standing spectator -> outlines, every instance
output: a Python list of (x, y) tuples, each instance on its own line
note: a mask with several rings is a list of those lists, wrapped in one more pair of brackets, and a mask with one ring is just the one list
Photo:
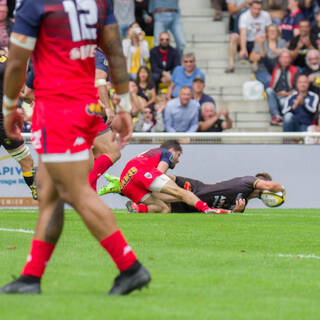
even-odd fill
[(307, 76), (302, 74), (298, 76), (296, 85), (297, 91), (290, 95), (286, 101), (283, 111), (284, 116), (283, 119), (283, 132), (300, 132), (307, 131), (307, 129), (312, 123), (319, 104), (319, 96), (313, 92), (308, 91), (309, 84)]
[(149, 0), (135, 0), (135, 20), (141, 27), (144, 31), (147, 36), (153, 36), (153, 18), (151, 13), (149, 13), (148, 8), (149, 4)]
[(160, 82), (164, 84), (169, 84), (171, 80), (171, 75), (173, 71), (176, 66), (180, 65), (180, 58), (178, 50), (174, 48), (170, 45), (170, 36), (168, 32), (165, 31), (160, 33), (159, 40), (159, 45), (155, 47), (150, 50), (150, 61), (153, 79), (157, 89)]
[(241, 15), (239, 21), (239, 25), (240, 35), (236, 36), (230, 37), (229, 48), (229, 68), (225, 72), (229, 73), (234, 72), (235, 58), (235, 53), (236, 55), (238, 45), (240, 44), (239, 58), (244, 59), (248, 58), (254, 46), (254, 42), (261, 41), (265, 40), (265, 27), (272, 23), (270, 16), (266, 11), (262, 10), (262, 5), (261, 1), (254, 0), (251, 4), (249, 9)]
[(137, 76), (136, 82), (138, 89), (138, 95), (145, 99), (147, 102), (145, 106), (150, 106), (154, 104), (156, 99), (156, 92), (152, 77), (151, 71), (146, 67), (145, 66), (141, 66), (138, 71)]
[(123, 51), (126, 58), (127, 69), (130, 79), (136, 80), (136, 75), (141, 65), (142, 66), (147, 66), (147, 60), (149, 57), (149, 51), (148, 42), (144, 38), (145, 34), (138, 24), (134, 22), (129, 29), (128, 34), (128, 38), (122, 40)]
[(308, 77), (309, 85), (310, 85), (309, 89), (314, 92), (320, 95), (320, 54), (318, 50), (312, 50), (310, 51), (309, 51), (306, 57), (306, 67), (302, 73)]
[(4, 47), (2, 48), (8, 47), (9, 38), (7, 29), (6, 25), (6, 21), (8, 12), (8, 8), (6, 4), (6, 1), (1, 1), (0, 4), (0, 47)]
[[(201, 109), (199, 121), (199, 126), (198, 131), (205, 132), (221, 132), (224, 130), (233, 128), (232, 127), (232, 121), (230, 117), (229, 116), (229, 112), (228, 108), (226, 108), (222, 109), (217, 112), (216, 113), (215, 105), (211, 102), (205, 102), (205, 103), (201, 105)], [(224, 116), (224, 120), (220, 119), (221, 116)]]
[(289, 42), (293, 37), (298, 35), (299, 34), (298, 25), (299, 21), (303, 19), (304, 19), (304, 15), (301, 10), (299, 6), (299, 0), (288, 0), (287, 12), (282, 20), (280, 24), (280, 27), (282, 31), (282, 38)]
[(164, 120), (165, 126), (167, 132), (196, 132), (198, 128), (199, 107), (199, 103), (192, 99), (192, 92), (190, 88), (185, 86), (180, 89), (178, 98), (173, 99), (168, 102), (165, 108)]
[(269, 87), (266, 91), (271, 119), (270, 125), (282, 125), (282, 119), (281, 115), (280, 115), (286, 101), (287, 97), (295, 91), (294, 88), (296, 80), (298, 73), (298, 68), (292, 65), (291, 62), (290, 52), (285, 49), (280, 53), (279, 59), (279, 63), (273, 70)]
[(196, 67), (196, 61), (194, 53), (188, 53), (183, 56), (182, 66), (177, 66), (174, 70), (171, 77), (171, 82), (167, 92), (168, 99), (172, 97), (176, 98), (179, 94), (181, 87), (186, 86), (192, 88), (193, 80), (197, 75), (201, 75), (205, 80), (205, 75), (200, 69)]
[(140, 114), (138, 120), (134, 125), (134, 131), (137, 132), (163, 132), (164, 130), (164, 126), (163, 121), (162, 112), (157, 112), (157, 116), (155, 116), (155, 114), (154, 109), (153, 111), (151, 107), (145, 107), (143, 112), (141, 116)]
[(155, 46), (158, 46), (158, 40), (161, 32), (166, 31), (171, 31), (175, 39), (176, 44), (181, 57), (186, 45), (186, 40), (179, 8), (179, 0), (149, 0), (149, 12), (153, 14), (154, 20), (154, 32)]
[(286, 48), (286, 41), (280, 37), (280, 30), (274, 23), (266, 27), (266, 40), (262, 41), (264, 39), (259, 39), (261, 42), (256, 43), (253, 50), (250, 55), (250, 61), (253, 62), (253, 68), (257, 80), (263, 83), (265, 90), (269, 85), (273, 68), (278, 64), (278, 58), (282, 49)]
[(113, 0), (114, 8), (114, 14), (116, 18), (119, 25), (121, 39), (122, 39), (126, 37), (131, 24), (135, 22), (135, 6), (134, 0)]
[[(308, 126), (307, 131), (310, 132), (315, 132), (319, 133), (320, 131), (320, 112), (318, 112), (315, 117), (315, 124)], [(308, 144), (320, 144), (320, 137), (306, 137), (305, 139), (305, 143)]]
[(300, 20), (298, 25), (299, 29), (299, 35), (292, 38), (289, 44), (288, 48), (290, 51), (291, 57), (294, 65), (299, 67), (303, 69), (306, 67), (306, 61), (305, 57), (309, 50), (316, 49), (317, 45), (316, 38), (313, 36), (311, 36), (310, 29), (310, 24), (308, 20)]
[(213, 98), (208, 95), (204, 93), (205, 83), (205, 78), (201, 75), (200, 74), (194, 77), (192, 88), (193, 90), (193, 99), (197, 101), (198, 101), (200, 106), (204, 103), (206, 102), (210, 102), (214, 104), (215, 104), (215, 102)]

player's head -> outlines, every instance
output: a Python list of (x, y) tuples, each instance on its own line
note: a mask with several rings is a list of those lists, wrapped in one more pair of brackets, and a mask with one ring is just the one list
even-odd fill
[(173, 168), (179, 161), (179, 158), (182, 153), (182, 148), (180, 144), (177, 140), (168, 140), (166, 141), (160, 145), (160, 148), (162, 148), (166, 149), (171, 152), (174, 158), (174, 164)]
[(261, 172), (263, 173), (258, 173), (254, 176), (262, 180), (268, 181), (272, 181), (272, 176), (269, 174), (265, 172)]

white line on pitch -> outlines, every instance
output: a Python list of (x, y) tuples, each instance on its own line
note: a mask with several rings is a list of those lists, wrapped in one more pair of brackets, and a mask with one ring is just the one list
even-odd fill
[(35, 232), (31, 230), (19, 229), (12, 229), (4, 228), (0, 228), (0, 231), (14, 232), (27, 233), (33, 234)]
[(296, 258), (313, 259), (320, 259), (320, 256), (317, 256), (313, 254), (306, 255), (302, 254), (292, 255), (294, 254), (278, 254), (277, 256), (279, 257)]

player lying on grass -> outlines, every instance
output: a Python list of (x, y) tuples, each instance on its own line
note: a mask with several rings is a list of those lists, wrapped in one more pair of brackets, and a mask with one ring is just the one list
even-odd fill
[(121, 174), (120, 181), (120, 189), (123, 194), (137, 204), (137, 211), (142, 212), (159, 212), (163, 213), (170, 212), (170, 208), (167, 203), (177, 199), (197, 209), (198, 211), (208, 213), (226, 213), (229, 211), (211, 208), (204, 202), (199, 199), (195, 194), (188, 190), (178, 187), (174, 181), (165, 174), (169, 168), (174, 168), (179, 161), (182, 149), (178, 141), (174, 140), (168, 140), (162, 144), (159, 148), (152, 149), (139, 155), (128, 162)]
[[(184, 177), (170, 175), (170, 178), (180, 187), (191, 191), (203, 201), (207, 203), (210, 207), (220, 208), (233, 211), (231, 212), (243, 212), (249, 200), (255, 198), (260, 198), (261, 192), (265, 190), (276, 192), (281, 192), (285, 193), (285, 189), (278, 182), (272, 181), (272, 177), (267, 173), (259, 173), (254, 176), (249, 176), (239, 177), (224, 181), (212, 184), (206, 184), (198, 180)], [(107, 193), (120, 193), (120, 179), (111, 175), (106, 174), (106, 178), (111, 182), (107, 185), (99, 190), (99, 195)], [(171, 208), (171, 212), (194, 212), (194, 208), (180, 201), (176, 201), (173, 199), (169, 199), (168, 204)], [(141, 212), (139, 206), (134, 202), (128, 201), (127, 206), (129, 212)]]

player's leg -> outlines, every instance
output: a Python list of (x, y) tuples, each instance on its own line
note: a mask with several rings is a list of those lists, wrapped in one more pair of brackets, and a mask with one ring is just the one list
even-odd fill
[(59, 198), (53, 182), (44, 165), (40, 161), (37, 174), (37, 183), (39, 187), (39, 214), (35, 233), (31, 244), (31, 248), (28, 260), (23, 269), (20, 277), (16, 280), (3, 287), (0, 292), (7, 293), (17, 293), (36, 294), (41, 292), (40, 283), (43, 274), (57, 243), (63, 228), (64, 214), (64, 204)]
[(126, 206), (128, 210), (128, 212), (133, 213), (169, 213), (170, 211), (170, 207), (163, 201), (154, 197), (152, 192), (152, 194), (148, 194), (148, 197), (144, 197), (146, 198), (141, 200), (142, 203), (138, 203), (138, 204), (132, 201), (127, 201)]
[(89, 174), (89, 182), (92, 188), (96, 191), (96, 186), (98, 178), (114, 164), (121, 156), (119, 148), (116, 142), (117, 141), (113, 141), (113, 134), (110, 128), (98, 134), (94, 140), (93, 151), (94, 159), (94, 165), (92, 169)]
[(29, 149), (27, 145), (20, 141), (15, 141), (8, 139), (4, 145), (9, 154), (20, 164), (22, 172), (23, 177), (26, 183), (31, 190), (33, 199), (37, 200), (37, 191), (35, 181), (35, 176), (34, 161), (32, 157)]
[(109, 294), (125, 294), (146, 285), (150, 280), (150, 276), (148, 272), (138, 261), (133, 251), (126, 241), (118, 227), (114, 215), (110, 209), (98, 196), (90, 186), (87, 180), (88, 160), (58, 163), (45, 163), (50, 175), (54, 182), (60, 196), (64, 201), (72, 205), (79, 214), (88, 228), (104, 248), (110, 255), (120, 271), (120, 275), (116, 279), (113, 287)]

